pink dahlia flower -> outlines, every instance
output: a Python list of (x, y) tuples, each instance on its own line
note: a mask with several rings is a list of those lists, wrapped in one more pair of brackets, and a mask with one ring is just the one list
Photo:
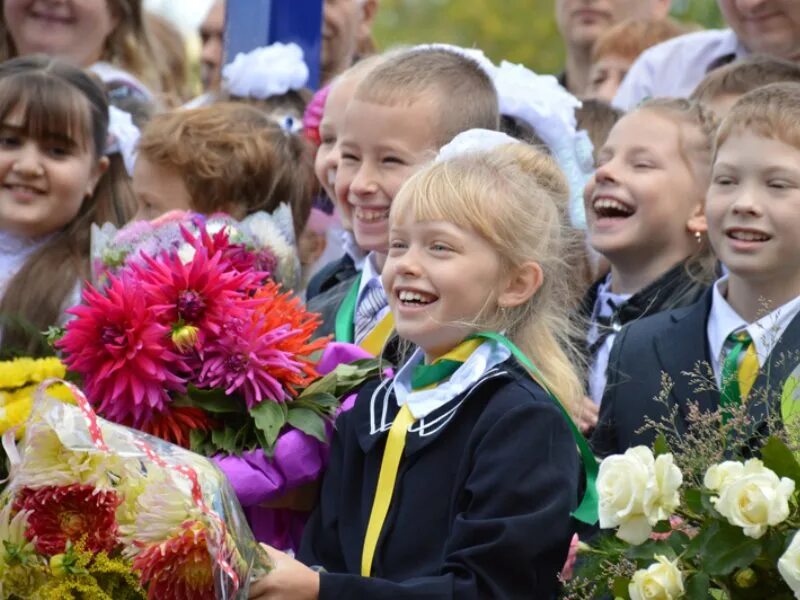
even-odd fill
[(155, 311), (148, 305), (137, 283), (124, 274), (120, 277), (110, 276), (108, 285), (102, 292), (89, 285), (83, 292), (83, 304), (68, 310), (75, 318), (67, 323), (65, 336), (58, 342), (58, 348), (64, 352), (64, 360), (70, 369), (82, 376), (87, 397), (102, 416), (116, 422), (132, 423), (138, 428), (149, 419), (154, 412), (161, 412), (170, 401), (169, 392), (185, 392), (184, 376), (189, 370), (182, 357), (172, 351), (169, 326), (160, 321)]

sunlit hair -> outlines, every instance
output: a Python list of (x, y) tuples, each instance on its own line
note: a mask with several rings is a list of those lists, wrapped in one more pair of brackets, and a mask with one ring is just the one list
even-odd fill
[(591, 59), (594, 64), (606, 56), (617, 56), (632, 62), (643, 52), (647, 49), (662, 42), (698, 29), (669, 18), (655, 20), (627, 19), (614, 25), (601, 34), (594, 44), (592, 50)]
[(543, 374), (546, 384), (573, 414), (580, 405), (585, 390), (575, 366), (581, 364), (570, 340), (577, 339), (569, 313), (571, 305), (572, 253), (577, 247), (574, 230), (567, 225), (565, 210), (569, 194), (568, 183), (552, 158), (526, 144), (509, 144), (489, 151), (468, 154), (435, 164), (414, 175), (403, 187), (392, 204), (391, 222), (408, 219), (419, 221), (442, 220), (461, 228), (474, 231), (490, 243), (497, 253), (505, 274), (530, 261), (538, 263), (543, 271), (543, 284), (529, 301), (518, 307), (502, 309), (497, 304), (496, 291), (491, 282), (475, 281), (473, 285), (487, 290), (484, 308), (468, 325), (476, 330), (503, 332), (527, 355)]
[[(123, 167), (109, 168), (97, 183), (93, 196), (85, 198), (76, 217), (31, 255), (11, 281), (0, 303), (0, 314), (3, 320), (3, 347), (34, 353), (41, 352), (39, 332), (57, 323), (67, 298), (79, 279), (89, 275), (90, 231), (92, 223), (112, 222), (121, 227), (131, 215), (129, 181)], [(0, 64), (0, 123), (16, 110), (23, 112), (24, 136), (47, 142), (57, 137), (73, 147), (90, 151), (97, 161), (103, 156), (108, 128), (108, 106), (104, 91), (84, 72), (61, 61), (43, 56), (32, 56), (14, 59)]]
[(691, 98), (700, 102), (708, 104), (717, 98), (728, 95), (735, 96), (741, 96), (758, 88), (769, 84), (791, 82), (800, 83), (800, 65), (794, 62), (763, 55), (750, 56), (713, 70), (701, 81), (692, 93)]
[(393, 53), (369, 71), (356, 88), (355, 99), (386, 106), (410, 106), (419, 101), (433, 100), (438, 114), (432, 116), (437, 128), (435, 139), (439, 146), (445, 145), (459, 133), (474, 128), (497, 130), (499, 126), (499, 113), (497, 93), (491, 79), (477, 62), (454, 52), (440, 49), (413, 49)]
[[(135, 76), (148, 86), (154, 92), (173, 91), (169, 89), (163, 89), (157, 68), (157, 62), (143, 17), (142, 0), (107, 0), (110, 12), (117, 20), (117, 26), (107, 38), (100, 59), (115, 65)], [(17, 51), (4, 21), (0, 18), (0, 60), (17, 57)], [(5, 0), (0, 0), (0, 15), (4, 9)], [(168, 86), (170, 81), (165, 82)]]
[(154, 164), (176, 171), (183, 181), (192, 200), (192, 208), (206, 214), (235, 209), (242, 212), (239, 217), (261, 210), (272, 213), (282, 202), (290, 203), (298, 236), (308, 219), (317, 186), (310, 147), (302, 135), (287, 132), (262, 111), (243, 103), (219, 103), (210, 106), (189, 110), (178, 110), (154, 116), (143, 131), (138, 146), (139, 155)]
[(800, 83), (776, 83), (759, 88), (744, 95), (735, 103), (720, 125), (715, 144), (715, 155), (721, 145), (733, 134), (749, 131), (766, 138), (775, 139), (800, 149)]

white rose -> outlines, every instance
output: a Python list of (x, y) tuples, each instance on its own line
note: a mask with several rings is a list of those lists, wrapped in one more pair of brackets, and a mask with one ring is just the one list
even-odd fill
[(768, 526), (774, 526), (784, 521), (790, 515), (789, 500), (795, 489), (795, 482), (788, 478), (780, 478), (771, 470), (763, 466), (759, 459), (750, 459), (745, 464), (740, 474), (724, 478), (718, 491), (720, 496), (710, 499), (718, 512), (732, 524), (743, 528), (743, 533), (747, 536), (757, 539), (764, 535)]
[(631, 600), (674, 600), (683, 596), (684, 592), (684, 585), (682, 575), (676, 564), (670, 561), (663, 555), (654, 556), (658, 562), (651, 565), (645, 570), (635, 571), (628, 589)]
[(614, 455), (605, 459), (600, 466), (597, 482), (600, 528), (611, 528), (618, 527), (617, 536), (627, 542), (636, 545), (643, 543), (651, 533), (654, 525), (660, 520), (668, 518), (679, 502), (678, 489), (682, 482), (682, 476), (678, 468), (674, 465), (672, 456), (668, 454), (660, 455), (657, 460), (646, 446), (640, 446), (630, 449), (622, 455)]
[(704, 484), (707, 489), (714, 491), (719, 491), (725, 484), (734, 479), (740, 477), (744, 469), (744, 464), (737, 461), (725, 461), (725, 462), (711, 466), (707, 471), (704, 478)]
[(800, 600), (800, 535), (796, 532), (789, 546), (778, 562), (778, 570), (785, 581), (794, 593), (796, 598)]

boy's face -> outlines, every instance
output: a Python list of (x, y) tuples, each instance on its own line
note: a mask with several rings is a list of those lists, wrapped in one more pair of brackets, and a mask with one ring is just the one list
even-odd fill
[(712, 173), (712, 182), (707, 195), (706, 206), (709, 238), (718, 258), (730, 271), (732, 276), (740, 277), (754, 283), (779, 283), (787, 289), (800, 290), (800, 159), (800, 149), (776, 139), (765, 138), (751, 131), (732, 132), (719, 149)]
[(173, 210), (192, 210), (192, 199), (181, 176), (176, 170), (152, 162), (140, 155), (135, 162), (132, 184), (138, 207), (134, 220), (151, 220), (163, 214)]
[(800, 61), (800, 2), (796, 0), (719, 0), (719, 4), (726, 21), (750, 52), (760, 53), (795, 61)]
[(423, 97), (409, 105), (388, 106), (354, 99), (348, 104), (339, 140), (340, 158), (335, 184), (337, 198), (345, 221), (351, 221), (357, 244), (365, 250), (386, 254), (388, 250), (389, 228), (388, 220), (391, 203), (402, 185), (420, 168), (435, 157), (437, 151), (436, 122), (439, 112), (435, 99)]

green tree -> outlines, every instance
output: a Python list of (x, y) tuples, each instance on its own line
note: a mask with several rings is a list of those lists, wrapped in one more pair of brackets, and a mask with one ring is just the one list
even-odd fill
[[(481, 48), (495, 62), (505, 59), (517, 63), (522, 63), (541, 73), (560, 71), (564, 59), (562, 43), (555, 23), (554, 0), (382, 0), (375, 27), (375, 35), (381, 49), (399, 45), (438, 42)], [(722, 22), (715, 0), (674, 0), (674, 15), (683, 20), (695, 21), (707, 27), (716, 27)]]

